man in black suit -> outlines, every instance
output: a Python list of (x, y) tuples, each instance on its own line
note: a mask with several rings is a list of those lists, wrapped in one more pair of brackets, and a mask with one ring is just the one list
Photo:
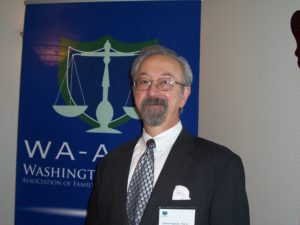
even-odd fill
[[(132, 65), (131, 75), (134, 82), (133, 93), (137, 110), (143, 121), (143, 133), (139, 138), (123, 145), (113, 151), (101, 160), (96, 172), (94, 185), (88, 209), (87, 220), (87, 225), (160, 225), (164, 224), (211, 225), (249, 225), (249, 211), (245, 185), (244, 169), (240, 158), (228, 149), (212, 142), (190, 135), (182, 126), (180, 119), (180, 113), (191, 93), (192, 72), (186, 60), (165, 47), (155, 45), (144, 48)], [(150, 138), (154, 145), (145, 145)]]

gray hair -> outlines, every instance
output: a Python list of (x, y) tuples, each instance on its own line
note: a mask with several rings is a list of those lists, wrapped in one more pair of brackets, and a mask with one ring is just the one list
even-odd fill
[(131, 69), (131, 76), (134, 81), (135, 77), (135, 76), (142, 62), (147, 58), (153, 55), (166, 55), (171, 57), (175, 59), (181, 66), (183, 73), (183, 84), (186, 86), (191, 86), (192, 82), (193, 76), (191, 69), (187, 61), (184, 57), (180, 56), (179, 56), (173, 51), (167, 48), (160, 45), (152, 45), (144, 48), (143, 48), (133, 62)]

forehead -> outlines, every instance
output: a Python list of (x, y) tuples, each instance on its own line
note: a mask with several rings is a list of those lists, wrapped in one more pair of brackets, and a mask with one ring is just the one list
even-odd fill
[(169, 75), (177, 77), (178, 76), (182, 76), (182, 68), (180, 63), (173, 57), (168, 55), (158, 54), (156, 55), (152, 55), (146, 58), (145, 59), (140, 65), (137, 71), (137, 76), (142, 75), (147, 75), (151, 76), (158, 75)]

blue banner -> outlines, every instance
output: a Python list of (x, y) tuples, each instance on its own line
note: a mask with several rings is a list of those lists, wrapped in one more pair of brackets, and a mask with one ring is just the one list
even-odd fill
[(15, 225), (69, 225), (84, 224), (86, 209), (92, 186), (96, 163), (119, 144), (136, 137), (141, 133), (141, 123), (134, 109), (131, 92), (131, 84), (129, 72), (131, 62), (141, 49), (148, 45), (158, 43), (174, 50), (189, 61), (194, 75), (191, 95), (182, 115), (183, 126), (196, 135), (198, 131), (198, 114), (200, 31), (200, 1), (130, 1), (126, 2), (100, 2), (78, 3), (40, 4), (26, 5), (21, 76), (17, 162)]

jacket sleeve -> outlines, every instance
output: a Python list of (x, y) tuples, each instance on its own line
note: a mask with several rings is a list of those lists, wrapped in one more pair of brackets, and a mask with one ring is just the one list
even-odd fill
[(211, 212), (211, 225), (250, 225), (249, 210), (248, 201), (245, 188), (245, 178), (243, 165), (241, 160), (238, 156), (234, 155), (228, 162), (220, 176), (213, 196)]
[(99, 198), (98, 194), (100, 190), (101, 176), (104, 164), (104, 159), (102, 159), (99, 163), (97, 167), (96, 172), (94, 179), (94, 183), (88, 206), (87, 213), (86, 221), (86, 225), (100, 225), (98, 221), (97, 215), (98, 209), (98, 198)]

